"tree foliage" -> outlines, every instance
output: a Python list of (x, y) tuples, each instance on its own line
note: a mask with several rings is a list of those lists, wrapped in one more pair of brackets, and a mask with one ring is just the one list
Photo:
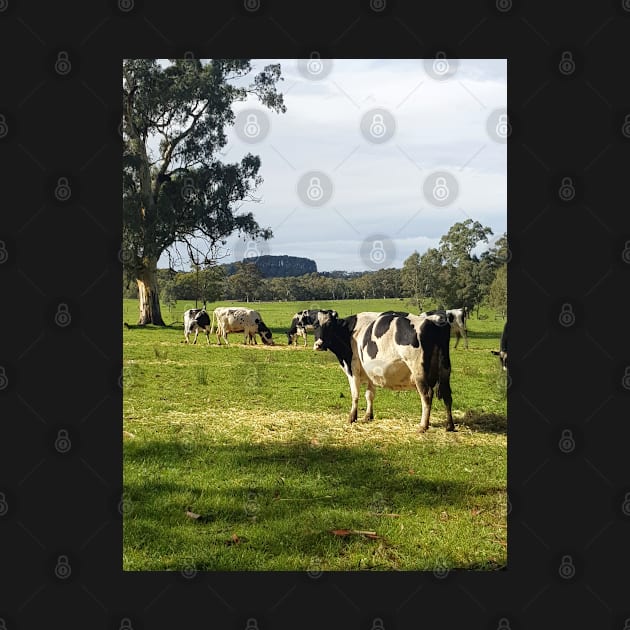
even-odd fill
[[(242, 202), (255, 199), (254, 192), (262, 180), (259, 175), (260, 159), (252, 154), (245, 155), (239, 163), (222, 163), (218, 154), (226, 143), (225, 128), (234, 122), (233, 103), (245, 100), (251, 93), (272, 111), (285, 112), (282, 95), (276, 91), (276, 83), (281, 79), (279, 64), (266, 66), (246, 88), (235, 84), (252, 72), (250, 60), (219, 59), (203, 62), (196, 59), (170, 59), (168, 67), (162, 67), (154, 58), (123, 61), (123, 257), (127, 273), (136, 279), (140, 288), (141, 323), (162, 323), (157, 300), (157, 261), (163, 252), (179, 242), (197, 263), (209, 263), (216, 253), (216, 247), (235, 231), (266, 240), (272, 235), (270, 229), (260, 227), (251, 212), (239, 212)], [(204, 251), (200, 250), (199, 242), (204, 242)]]

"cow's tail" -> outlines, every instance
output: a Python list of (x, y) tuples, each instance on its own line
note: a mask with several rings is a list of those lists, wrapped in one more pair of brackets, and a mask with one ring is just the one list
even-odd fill
[(450, 380), (450, 373), (451, 369), (449, 347), (450, 329), (446, 334), (444, 339), (442, 339), (438, 345), (438, 376), (436, 384), (434, 388), (434, 394), (439, 400), (443, 400), (446, 395), (447, 400), (451, 397)]

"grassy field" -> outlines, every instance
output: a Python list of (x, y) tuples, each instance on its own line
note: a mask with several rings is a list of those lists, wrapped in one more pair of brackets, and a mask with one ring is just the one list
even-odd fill
[[(347, 379), (331, 352), (313, 352), (311, 333), (307, 347), (288, 347), (285, 332), (295, 311), (304, 308), (335, 308), (341, 317), (365, 310), (409, 310), (407, 303), (397, 300), (353, 300), (319, 303), (253, 303), (274, 334), (275, 346), (244, 346), (242, 334), (230, 334), (230, 347), (209, 345), (201, 334), (196, 345), (184, 345), (182, 313), (195, 302), (179, 302), (173, 310), (162, 310), (167, 327), (133, 328), (138, 316), (137, 300), (123, 301), (123, 320), (132, 326), (124, 329), (123, 486), (123, 570), (154, 570), (297, 570), (301, 571), (495, 569), (506, 566), (507, 427), (505, 381), (497, 360), (489, 351), (498, 348), (503, 321), (488, 312), (469, 320), (469, 350), (451, 345), (454, 433), (445, 433), (443, 402), (434, 401), (429, 432), (417, 434), (421, 408), (418, 393), (376, 389), (374, 421), (349, 424), (350, 395)], [(362, 390), (358, 418), (366, 408)]]

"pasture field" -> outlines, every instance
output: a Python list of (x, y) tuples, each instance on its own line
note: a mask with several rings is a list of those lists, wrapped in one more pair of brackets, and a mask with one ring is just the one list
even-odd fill
[[(200, 334), (196, 345), (184, 344), (182, 313), (195, 302), (180, 301), (174, 309), (162, 308), (167, 327), (137, 327), (138, 301), (123, 300), (123, 321), (131, 325), (123, 330), (123, 569), (127, 571), (163, 570), (184, 571), (278, 570), (303, 571), (389, 570), (404, 571), (459, 569), (496, 570), (507, 565), (506, 489), (507, 483), (507, 407), (504, 375), (490, 349), (497, 349), (504, 321), (488, 311), (469, 319), (469, 350), (451, 340), (453, 415), (457, 432), (445, 433), (443, 401), (434, 399), (429, 432), (418, 434), (421, 405), (416, 391), (398, 392), (376, 388), (374, 421), (349, 424), (350, 394), (347, 380), (333, 353), (312, 351), (313, 335), (309, 333), (308, 346), (287, 347), (286, 333), (293, 313), (304, 308), (335, 308), (341, 317), (361, 311), (411, 310), (406, 302), (396, 299), (307, 302), (253, 303), (246, 305), (259, 311), (272, 332), (276, 346), (244, 346), (242, 334), (229, 334), (230, 346), (207, 345), (205, 335)], [(364, 389), (359, 400), (359, 419), (365, 410)], [(208, 304), (208, 309), (235, 303)]]

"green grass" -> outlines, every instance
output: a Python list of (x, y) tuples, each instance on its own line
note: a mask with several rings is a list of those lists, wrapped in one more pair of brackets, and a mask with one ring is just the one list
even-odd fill
[[(469, 321), (469, 350), (451, 345), (454, 433), (444, 432), (444, 404), (434, 401), (429, 432), (417, 434), (421, 408), (418, 393), (376, 389), (374, 422), (347, 423), (350, 396), (347, 380), (331, 352), (313, 352), (311, 333), (307, 347), (287, 347), (285, 333), (293, 313), (302, 308), (334, 308), (343, 316), (363, 310), (409, 310), (400, 300), (354, 300), (320, 303), (253, 303), (273, 333), (277, 346), (244, 346), (241, 334), (230, 335), (230, 347), (207, 345), (203, 335), (195, 346), (183, 344), (182, 312), (195, 304), (181, 301), (171, 313), (164, 308), (165, 321), (173, 326), (133, 328), (139, 312), (136, 300), (124, 300), (122, 319), (133, 326), (124, 330), (124, 470), (123, 569), (128, 570), (180, 570), (191, 566), (198, 570), (433, 570), (443, 568), (495, 569), (506, 565), (506, 388), (496, 359), (489, 351), (498, 347), (503, 321), (491, 314), (485, 319)], [(335, 528), (376, 531), (375, 540), (361, 535), (338, 536), (331, 533)], [(200, 520), (186, 517), (186, 509), (201, 515)], [(366, 406), (361, 393), (359, 418)]]

